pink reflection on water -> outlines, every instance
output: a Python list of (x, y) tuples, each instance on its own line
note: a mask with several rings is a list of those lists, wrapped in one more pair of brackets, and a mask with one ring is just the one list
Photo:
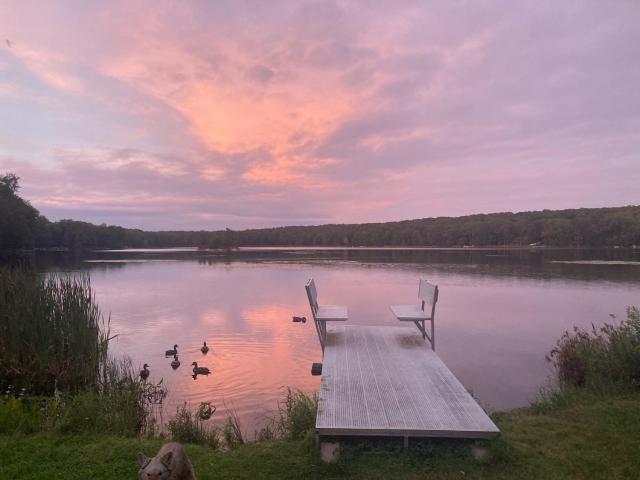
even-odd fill
[[(310, 376), (311, 363), (322, 359), (313, 324), (291, 323), (292, 314), (310, 316), (303, 285), (311, 275), (316, 279), (320, 303), (347, 304), (352, 324), (398, 324), (387, 308), (389, 304), (417, 302), (418, 278), (425, 278), (441, 286), (436, 316), (437, 352), (462, 383), (471, 390), (485, 407), (501, 409), (524, 405), (533, 399), (549, 373), (544, 357), (561, 333), (574, 325), (587, 326), (609, 320), (608, 313), (622, 314), (626, 306), (640, 299), (640, 286), (636, 283), (614, 283), (569, 279), (477, 274), (470, 270), (438, 268), (429, 265), (369, 264), (347, 262), (279, 263), (201, 263), (187, 261), (138, 263), (92, 271), (92, 282), (104, 312), (111, 312), (111, 328), (119, 336), (113, 343), (113, 352), (130, 355), (136, 364), (149, 363), (152, 379), (163, 379), (170, 391), (164, 417), (172, 417), (175, 407), (186, 401), (195, 409), (200, 401), (209, 401), (218, 406), (215, 418), (219, 423), (232, 408), (239, 414), (245, 431), (250, 436), (276, 409), (287, 385), (311, 393), (319, 389), (319, 378)], [(174, 372), (163, 352), (177, 342), (181, 366)], [(210, 376), (190, 377), (193, 360), (213, 370)], [(205, 356), (199, 351), (205, 339), (212, 350)]]
[[(91, 274), (99, 301), (105, 311), (111, 311), (113, 332), (120, 334), (113, 344), (113, 352), (131, 355), (136, 363), (149, 362), (153, 381), (162, 378), (170, 391), (164, 414), (173, 415), (173, 409), (185, 401), (195, 408), (201, 401), (209, 401), (218, 406), (216, 418), (222, 419), (233, 409), (241, 418), (250, 435), (266, 416), (272, 415), (287, 386), (310, 392), (318, 390), (319, 379), (310, 375), (311, 362), (322, 359), (312, 324), (292, 324), (291, 317), (296, 311), (306, 314), (302, 287), (296, 300), (290, 293), (295, 282), (268, 280), (274, 273), (271, 269), (245, 265), (239, 267), (205, 266), (193, 263), (159, 264), (148, 263), (144, 265), (129, 265), (122, 269)], [(171, 358), (164, 358), (164, 351), (172, 347), (177, 342), (181, 365), (175, 372), (170, 366)], [(212, 375), (191, 378), (192, 361), (211, 369)], [(211, 350), (205, 355), (199, 350), (205, 340)]]

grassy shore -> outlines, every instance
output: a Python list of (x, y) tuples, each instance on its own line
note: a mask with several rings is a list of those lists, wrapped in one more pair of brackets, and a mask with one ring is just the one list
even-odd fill
[[(454, 479), (458, 478), (509, 479), (515, 478), (578, 479), (618, 479), (633, 478), (640, 470), (640, 393), (596, 394), (582, 391), (564, 398), (560, 404), (538, 406), (497, 414), (494, 418), (503, 433), (499, 439), (485, 444), (489, 452), (489, 458), (483, 461), (474, 460), (469, 443), (445, 442), (414, 444), (408, 452), (403, 452), (400, 443), (347, 445), (343, 447), (337, 464), (322, 464), (311, 438), (298, 441), (281, 440), (244, 445), (231, 452), (222, 452), (196, 445), (187, 445), (198, 479), (313, 478), (349, 478), (358, 479), (407, 478)], [(20, 434), (0, 436), (0, 478), (15, 479), (111, 479), (136, 478), (136, 453), (141, 450), (148, 454), (155, 453), (163, 441), (95, 435), (66, 435), (47, 433), (24, 435)]]
[[(436, 441), (414, 442), (407, 453), (398, 442), (343, 444), (337, 464), (322, 464), (312, 436), (318, 398), (290, 390), (271, 423), (259, 432), (257, 443), (244, 443), (236, 419), (230, 416), (222, 429), (210, 428), (186, 407), (167, 424), (170, 437), (186, 445), (199, 479), (309, 478), (409, 478), (558, 479), (637, 478), (640, 467), (640, 310), (629, 306), (625, 320), (586, 331), (577, 328), (563, 335), (547, 357), (556, 370), (556, 387), (531, 407), (493, 415), (503, 435), (493, 442)], [(138, 450), (153, 456), (166, 439), (158, 437), (151, 407), (167, 394), (163, 386), (140, 381), (130, 362), (108, 357), (108, 326), (95, 303), (88, 279), (60, 277), (42, 278), (26, 271), (0, 270), (0, 358), (0, 479), (119, 479), (136, 477)], [(479, 446), (487, 453), (483, 461), (473, 458), (471, 446)]]

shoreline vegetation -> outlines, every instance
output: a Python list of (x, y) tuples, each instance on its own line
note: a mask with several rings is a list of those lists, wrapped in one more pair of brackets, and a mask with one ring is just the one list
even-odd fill
[[(289, 389), (273, 418), (248, 442), (237, 417), (228, 417), (221, 428), (213, 428), (186, 406), (180, 407), (164, 432), (155, 422), (152, 409), (167, 395), (162, 383), (142, 382), (130, 361), (108, 356), (109, 324), (99, 311), (87, 276), (42, 276), (34, 272), (2, 267), (0, 271), (0, 430), (0, 478), (31, 479), (117, 479), (134, 477), (136, 451), (154, 452), (169, 438), (185, 444), (199, 478), (422, 478), (602, 478), (629, 478), (640, 469), (637, 446), (640, 442), (640, 313), (637, 307), (628, 307), (626, 318), (587, 330), (575, 329), (563, 335), (547, 356), (556, 373), (555, 386), (544, 388), (532, 406), (491, 415), (503, 434), (494, 441), (433, 440), (412, 442), (409, 451), (403, 452), (400, 441), (383, 439), (343, 443), (337, 464), (322, 464), (313, 434), (318, 397)], [(485, 452), (479, 460), (472, 452), (474, 448)]]
[[(495, 414), (493, 419), (502, 431), (501, 437), (491, 443), (450, 441), (412, 442), (408, 451), (403, 450), (400, 442), (371, 441), (343, 445), (336, 464), (323, 464), (312, 437), (297, 440), (274, 440), (246, 443), (230, 451), (214, 450), (206, 446), (191, 444), (185, 446), (198, 480), (231, 479), (401, 479), (563, 479), (635, 479), (640, 467), (638, 449), (640, 426), (640, 393), (621, 392), (599, 395), (584, 391), (568, 397), (566, 402), (540, 411), (533, 407)], [(94, 433), (61, 435), (52, 433), (0, 433), (0, 478), (27, 480), (118, 480), (135, 477), (137, 470), (136, 455), (137, 451), (156, 452), (166, 440), (156, 438), (130, 437)], [(470, 445), (486, 448), (487, 456), (481, 460), (475, 460)]]
[(312, 225), (240, 230), (196, 231), (151, 231), (70, 220), (50, 221), (39, 213), (30, 203), (19, 196), (19, 178), (14, 174), (8, 173), (0, 178), (0, 252), (32, 251), (36, 249), (54, 251), (136, 248), (194, 247), (208, 249), (231, 249), (241, 247), (348, 247), (356, 248), (379, 247), (398, 248), (402, 247), (447, 248), (572, 247), (587, 248), (640, 246), (640, 206), (633, 206), (479, 214), (456, 217), (440, 217), (377, 223)]

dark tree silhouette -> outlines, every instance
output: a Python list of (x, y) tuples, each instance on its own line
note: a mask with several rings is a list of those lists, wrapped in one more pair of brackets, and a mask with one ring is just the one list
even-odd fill
[(440, 217), (382, 223), (350, 224), (334, 224), (315, 226), (294, 226), (236, 231), (228, 229), (217, 231), (162, 231), (154, 232), (68, 220), (50, 222), (28, 203), (17, 195), (19, 178), (13, 174), (6, 174), (0, 180), (0, 250), (40, 247), (77, 249), (135, 247), (140, 248), (188, 246), (208, 248), (228, 249), (239, 246), (431, 246), (435, 247), (476, 246), (520, 246), (539, 245), (569, 247), (596, 247), (640, 245), (640, 206), (503, 213), (483, 214), (460, 217)]

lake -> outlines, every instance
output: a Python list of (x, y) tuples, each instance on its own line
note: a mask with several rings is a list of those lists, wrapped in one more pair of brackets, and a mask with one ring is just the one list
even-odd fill
[[(224, 253), (189, 249), (112, 251), (95, 252), (84, 258), (52, 253), (38, 258), (40, 268), (47, 271), (88, 271), (101, 309), (111, 317), (111, 331), (119, 336), (111, 343), (111, 352), (129, 355), (137, 366), (148, 362), (153, 380), (163, 379), (169, 390), (163, 415), (172, 416), (176, 406), (186, 402), (194, 409), (204, 400), (217, 405), (218, 422), (231, 409), (237, 413), (249, 437), (275, 410), (287, 386), (309, 392), (318, 391), (320, 378), (310, 376), (311, 363), (323, 361), (313, 322), (292, 323), (292, 315), (311, 317), (304, 288), (305, 281), (312, 276), (318, 285), (320, 303), (348, 305), (351, 324), (398, 325), (387, 306), (393, 303), (417, 303), (418, 280), (422, 277), (439, 286), (440, 294), (436, 312), (436, 351), (450, 369), (488, 411), (528, 405), (552, 372), (544, 358), (564, 330), (616, 321), (610, 315), (623, 319), (627, 305), (640, 305), (640, 251), (624, 249), (596, 250), (470, 250), (281, 249), (273, 248)], [(174, 371), (163, 352), (177, 343), (181, 367)], [(190, 374), (192, 361), (212, 369), (212, 375), (193, 378)], [(206, 356), (199, 351), (204, 339), (212, 349)]]

